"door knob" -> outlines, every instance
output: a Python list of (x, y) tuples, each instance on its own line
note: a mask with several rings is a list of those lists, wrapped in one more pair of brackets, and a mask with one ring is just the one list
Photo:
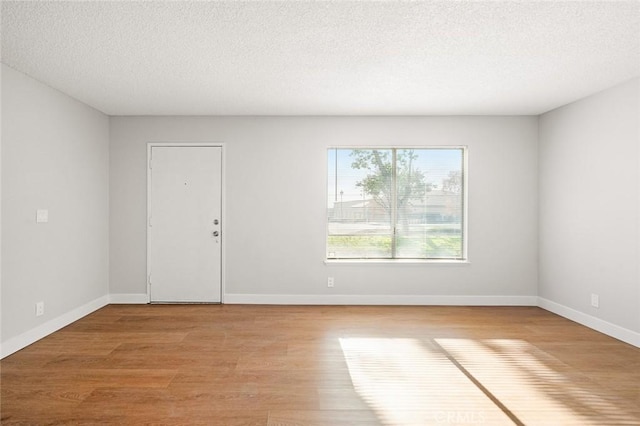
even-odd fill
[(217, 231), (213, 231), (213, 236), (215, 237), (219, 236), (219, 232)]

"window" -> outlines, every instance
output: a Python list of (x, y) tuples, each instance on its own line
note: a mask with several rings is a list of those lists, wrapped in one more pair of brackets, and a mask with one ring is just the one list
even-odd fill
[(465, 147), (447, 147), (443, 148), (391, 148), (387, 149), (369, 148), (355, 149), (333, 148), (328, 151), (327, 259), (448, 259), (463, 260), (465, 256)]

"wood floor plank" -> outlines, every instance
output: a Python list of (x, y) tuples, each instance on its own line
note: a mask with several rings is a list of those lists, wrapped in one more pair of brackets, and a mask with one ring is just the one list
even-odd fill
[(363, 410), (320, 410), (316, 411), (306, 410), (275, 410), (270, 412), (268, 423), (269, 426), (292, 426), (297, 425), (320, 426), (351, 425), (374, 425), (380, 423), (375, 414), (365, 409)]
[(110, 305), (0, 361), (1, 376), (0, 411), (2, 424), (152, 424), (297, 425), (562, 424), (589, 425), (640, 424), (640, 350), (536, 307), (302, 306), (213, 305)]

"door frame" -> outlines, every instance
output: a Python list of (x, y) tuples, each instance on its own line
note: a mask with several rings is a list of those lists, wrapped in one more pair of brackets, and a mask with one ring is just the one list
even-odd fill
[(226, 268), (225, 269), (226, 249), (226, 234), (225, 230), (226, 226), (226, 200), (225, 159), (225, 154), (224, 143), (218, 142), (147, 142), (147, 157), (146, 161), (147, 181), (147, 199), (145, 228), (146, 232), (146, 287), (147, 303), (151, 303), (150, 280), (151, 271), (150, 268), (151, 264), (150, 251), (151, 236), (149, 230), (151, 207), (152, 170), (151, 169), (152, 147), (217, 147), (221, 149), (221, 162), (220, 166), (221, 182), (221, 198), (220, 229), (222, 237), (220, 240), (221, 245), (220, 266), (221, 275), (220, 280), (220, 304), (224, 304)]

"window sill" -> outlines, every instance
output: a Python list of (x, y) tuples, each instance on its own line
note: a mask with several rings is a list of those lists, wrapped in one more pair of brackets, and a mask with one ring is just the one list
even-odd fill
[(343, 265), (366, 264), (396, 265), (465, 265), (471, 263), (467, 260), (445, 259), (325, 259), (324, 261), (325, 265)]

